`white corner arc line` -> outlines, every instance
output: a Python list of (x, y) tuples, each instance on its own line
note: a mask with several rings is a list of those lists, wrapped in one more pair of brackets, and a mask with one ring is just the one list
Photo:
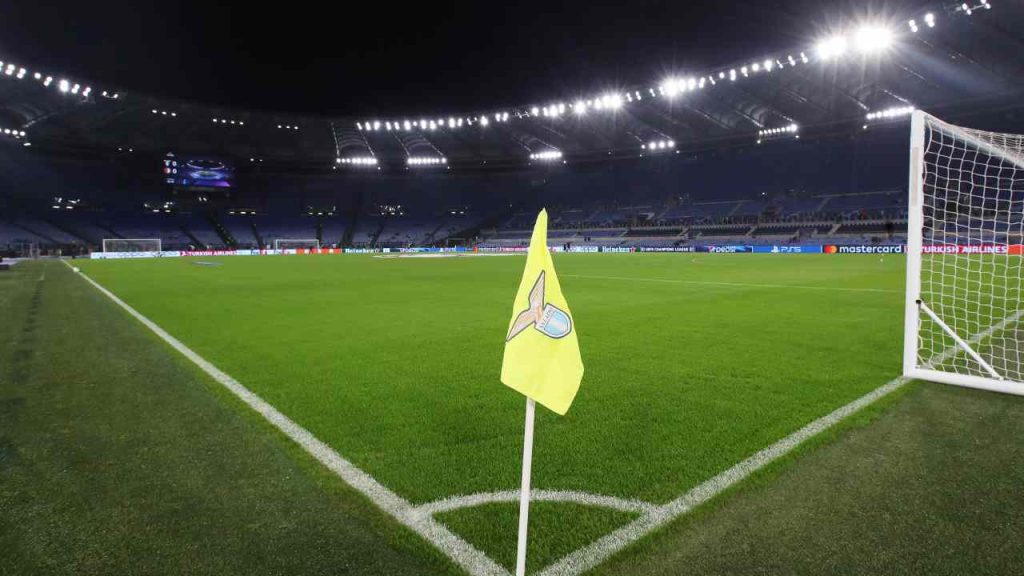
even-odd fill
[[(487, 556), (428, 515), (420, 513), (410, 503), (344, 458), (336, 451), (230, 376), (203, 358), (102, 286), (80, 271), (80, 276), (227, 389), (352, 487), (368, 498), (382, 510), (430, 542), (473, 576), (508, 576), (509, 572)], [(74, 269), (67, 261), (62, 260), (70, 268)]]
[[(651, 503), (635, 499), (625, 499), (612, 496), (592, 494), (580, 491), (564, 490), (533, 490), (530, 494), (530, 502), (548, 502), (569, 503), (611, 509), (628, 513), (647, 514), (654, 512), (659, 506)], [(417, 512), (430, 515), (494, 503), (513, 503), (519, 501), (520, 493), (519, 489), (449, 497), (416, 507)]]
[(590, 279), (658, 283), (717, 286), (743, 288), (757, 288), (826, 291), (874, 293), (885, 293), (904, 294), (903, 290), (875, 288), (861, 288), (826, 286), (818, 286), (775, 284), (709, 281), (657, 278), (629, 277), (571, 274), (560, 274), (559, 277)]

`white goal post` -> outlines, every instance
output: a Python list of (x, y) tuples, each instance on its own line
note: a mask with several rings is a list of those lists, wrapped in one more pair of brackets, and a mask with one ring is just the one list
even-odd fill
[(937, 382), (1024, 395), (1024, 246), (1024, 136), (983, 131), (951, 125), (921, 111), (913, 112), (911, 126), (906, 295), (904, 331), (904, 376)]
[(320, 241), (314, 238), (312, 239), (274, 239), (274, 250), (297, 249), (320, 249)]
[(107, 238), (102, 239), (102, 246), (103, 252), (160, 252), (162, 248), (161, 238), (140, 239)]

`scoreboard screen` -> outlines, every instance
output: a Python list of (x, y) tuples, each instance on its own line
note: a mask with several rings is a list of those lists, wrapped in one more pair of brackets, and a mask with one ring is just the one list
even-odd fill
[(176, 155), (170, 152), (163, 160), (163, 173), (165, 182), (173, 186), (207, 188), (232, 188), (234, 179), (234, 168), (227, 161), (207, 156)]

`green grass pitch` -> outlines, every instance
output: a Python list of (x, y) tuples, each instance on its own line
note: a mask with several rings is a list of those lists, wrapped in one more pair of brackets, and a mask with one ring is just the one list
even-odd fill
[[(899, 257), (820, 255), (558, 254), (554, 260), (578, 327), (586, 374), (575, 404), (564, 419), (540, 409), (537, 420), (533, 484), (536, 489), (571, 490), (662, 504), (813, 420), (887, 382), (899, 373), (902, 336), (903, 259)], [(522, 257), (384, 258), (369, 256), (215, 258), (165, 260), (80, 262), (83, 271), (320, 438), (386, 486), (417, 505), (459, 495), (518, 488), (524, 399), (498, 382), (504, 334), (523, 263)], [(539, 505), (531, 524), (530, 566), (537, 569), (630, 519), (629, 513), (564, 504)], [(514, 504), (495, 504), (443, 513), (438, 517), (459, 535), (508, 567), (514, 557)]]

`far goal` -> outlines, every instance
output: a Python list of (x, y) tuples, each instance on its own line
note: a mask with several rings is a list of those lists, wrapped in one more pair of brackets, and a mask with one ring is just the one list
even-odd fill
[(319, 249), (320, 245), (319, 240), (315, 239), (274, 239), (274, 250), (300, 249)]
[(1024, 135), (1003, 134), (954, 126), (919, 111), (913, 113), (911, 130), (904, 363), (905, 376), (1014, 394), (1024, 394), (1024, 273), (1022, 250), (1024, 231)]
[(104, 238), (102, 241), (103, 252), (160, 252), (162, 249), (161, 239), (156, 238), (142, 239)]

